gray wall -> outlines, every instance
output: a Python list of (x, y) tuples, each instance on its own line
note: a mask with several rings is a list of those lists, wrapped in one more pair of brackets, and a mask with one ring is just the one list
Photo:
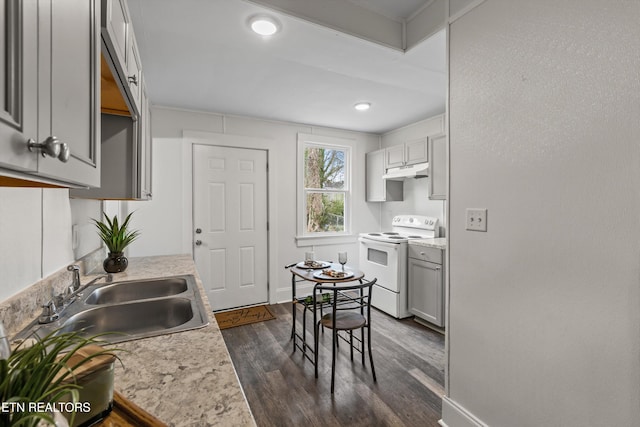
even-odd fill
[[(101, 246), (101, 243), (89, 218), (99, 217), (101, 206), (99, 201), (69, 200), (69, 189), (13, 188), (0, 187), (0, 277), (0, 302), (18, 293), (39, 280), (55, 272)], [(72, 232), (74, 225), (77, 233), (76, 244), (74, 244)]]
[[(450, 243), (449, 399), (445, 398), (443, 420), (451, 427), (472, 425), (469, 415), (491, 426), (640, 426), (640, 75), (640, 1), (550, 0), (529, 1), (488, 0), (450, 25)], [(464, 231), (464, 214), (467, 207), (488, 207), (488, 233)]]

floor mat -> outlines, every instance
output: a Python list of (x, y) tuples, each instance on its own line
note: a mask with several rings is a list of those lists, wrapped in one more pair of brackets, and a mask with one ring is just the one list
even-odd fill
[(275, 319), (275, 316), (271, 313), (266, 305), (247, 307), (229, 311), (215, 313), (216, 320), (221, 330), (244, 325)]

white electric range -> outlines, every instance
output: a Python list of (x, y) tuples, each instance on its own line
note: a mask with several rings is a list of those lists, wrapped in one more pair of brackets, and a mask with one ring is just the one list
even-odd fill
[(439, 227), (437, 218), (415, 215), (398, 215), (393, 218), (391, 231), (381, 232), (361, 233), (359, 239), (360, 244), (359, 257), (359, 264), (367, 279), (378, 278), (377, 282), (374, 286), (371, 302), (373, 306), (397, 318), (403, 318), (412, 316), (408, 309), (407, 292), (408, 241), (412, 239), (435, 238), (439, 237)]

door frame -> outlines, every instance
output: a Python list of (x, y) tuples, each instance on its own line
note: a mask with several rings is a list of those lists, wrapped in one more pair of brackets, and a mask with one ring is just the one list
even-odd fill
[(267, 152), (267, 219), (269, 226), (267, 232), (268, 304), (278, 301), (276, 297), (277, 283), (277, 269), (278, 226), (277, 221), (278, 207), (276, 203), (271, 203), (271, 195), (276, 194), (275, 180), (275, 173), (278, 169), (278, 159), (274, 154), (276, 149), (276, 141), (269, 139), (209, 132), (184, 130), (182, 147), (183, 175), (182, 183), (183, 189), (182, 193), (184, 198), (181, 205), (187, 207), (183, 215), (182, 246), (184, 252), (193, 255), (193, 162), (193, 145), (197, 144), (232, 148), (262, 150)]

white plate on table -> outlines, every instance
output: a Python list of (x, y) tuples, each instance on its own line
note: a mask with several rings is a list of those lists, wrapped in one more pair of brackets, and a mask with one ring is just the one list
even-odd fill
[(313, 274), (313, 277), (318, 279), (329, 280), (340, 280), (347, 279), (354, 276), (354, 273), (351, 271), (344, 271), (344, 276), (340, 277), (337, 277), (325, 274), (324, 273), (323, 271), (318, 271)]
[(305, 269), (324, 269), (332, 265), (331, 264), (331, 263), (323, 261), (314, 261), (318, 263), (316, 266), (312, 266), (308, 265), (303, 261), (296, 264), (297, 269), (298, 268)]

